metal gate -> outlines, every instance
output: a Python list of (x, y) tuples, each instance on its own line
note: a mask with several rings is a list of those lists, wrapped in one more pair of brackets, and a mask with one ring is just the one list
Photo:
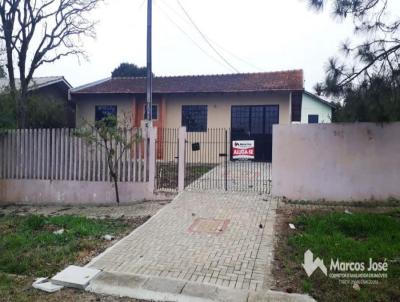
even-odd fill
[(173, 192), (177, 191), (178, 187), (178, 143), (179, 145), (178, 137), (179, 129), (173, 128), (157, 128), (156, 149), (156, 190), (161, 191), (169, 191)]
[[(264, 152), (264, 150), (255, 148), (255, 160), (234, 160), (233, 153), (233, 140), (237, 138), (232, 134), (230, 129), (209, 129), (204, 132), (188, 132), (185, 147), (185, 188), (188, 190), (204, 190), (227, 191), (249, 191), (266, 193), (270, 194), (271, 182), (271, 163), (264, 161), (257, 160), (257, 152)], [(246, 137), (246, 139), (251, 141), (251, 137)]]

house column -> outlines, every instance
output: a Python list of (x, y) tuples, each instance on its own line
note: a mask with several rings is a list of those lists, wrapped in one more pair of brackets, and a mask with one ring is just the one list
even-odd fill
[(131, 127), (134, 128), (136, 123), (136, 98), (137, 97), (133, 96), (131, 108)]

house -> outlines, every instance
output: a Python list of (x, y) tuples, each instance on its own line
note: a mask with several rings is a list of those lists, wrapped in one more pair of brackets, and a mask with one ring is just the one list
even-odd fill
[[(272, 152), (272, 124), (282, 123), (303, 122), (304, 114), (307, 122), (329, 122), (332, 107), (329, 103), (309, 93), (305, 92), (303, 84), (303, 70), (298, 70), (241, 74), (186, 76), (155, 77), (153, 81), (153, 123), (156, 128), (177, 128), (181, 126), (186, 126), (188, 132), (205, 132), (211, 128), (232, 128), (232, 139), (253, 139), (263, 152), (257, 152), (258, 160), (271, 160)], [(108, 78), (70, 90), (70, 100), (76, 104), (76, 116), (77, 126), (81, 126), (84, 120), (89, 121), (98, 120), (107, 115), (114, 114), (118, 116), (129, 115), (132, 119), (133, 127), (139, 127), (145, 116), (146, 94), (146, 78)]]
[[(38, 97), (39, 100), (57, 102), (63, 104), (65, 113), (65, 127), (69, 127), (71, 128), (75, 127), (75, 105), (71, 102), (68, 101), (68, 92), (72, 87), (68, 81), (62, 76), (51, 76), (47, 77), (37, 77), (33, 78), (29, 85), (28, 89), (31, 96)], [(0, 90), (3, 91), (9, 86), (9, 81), (6, 77), (0, 80)], [(16, 79), (16, 86), (18, 90), (20, 83), (19, 79)]]

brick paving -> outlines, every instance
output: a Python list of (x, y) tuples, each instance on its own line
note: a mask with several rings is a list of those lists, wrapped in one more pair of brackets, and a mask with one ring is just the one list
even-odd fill
[[(228, 191), (246, 191), (270, 193), (270, 190), (272, 178), (271, 171), (272, 173), (272, 167), (271, 163), (246, 161), (227, 161), (226, 169), (224, 162), (218, 165), (187, 186), (186, 190), (192, 191), (207, 190), (211, 190), (215, 192), (221, 191), (225, 191), (225, 185), (227, 186)], [(227, 182), (225, 183), (225, 172), (227, 176)]]
[(277, 205), (277, 201), (269, 196), (252, 193), (192, 192), (185, 191), (161, 210), (146, 223), (92, 261), (89, 266), (113, 273), (142, 275), (146, 276), (178, 279), (215, 285), (235, 289), (258, 290), (269, 287), (272, 282), (270, 267), (273, 253), (275, 212)]

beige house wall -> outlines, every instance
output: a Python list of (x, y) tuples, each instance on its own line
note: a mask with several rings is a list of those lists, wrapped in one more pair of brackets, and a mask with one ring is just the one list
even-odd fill
[[(208, 105), (208, 128), (231, 128), (231, 107), (239, 105), (279, 105), (280, 117), (279, 115), (280, 124), (288, 124), (290, 121), (290, 92), (272, 92), (270, 93), (229, 94), (177, 95), (165, 95), (166, 109), (159, 113), (167, 114), (163, 123), (165, 128), (177, 128), (181, 126), (181, 109), (183, 105)], [(118, 105), (118, 118), (122, 118), (123, 114), (132, 117), (135, 106), (135, 97), (131, 96), (117, 95), (94, 95), (88, 96), (76, 101), (76, 117), (77, 127), (83, 126), (83, 120), (93, 122), (95, 117), (95, 105)]]
[(85, 121), (93, 123), (95, 119), (95, 106), (100, 105), (117, 105), (117, 111), (118, 119), (122, 119), (125, 114), (128, 118), (133, 119), (133, 112), (135, 105), (135, 99), (133, 96), (115, 95), (96, 95), (92, 96), (87, 96), (83, 99), (76, 101), (76, 124), (78, 128), (83, 126)]
[(166, 96), (166, 117), (165, 128), (177, 128), (181, 126), (181, 114), (183, 105), (208, 105), (208, 111), (207, 128), (231, 128), (231, 107), (238, 105), (279, 105), (280, 117), (279, 115), (280, 124), (287, 124), (290, 122), (289, 107), (289, 92), (275, 92), (277, 93), (241, 94), (224, 94), (202, 95), (174, 95)]
[[(279, 105), (279, 120), (280, 124), (290, 124), (290, 92), (269, 92), (267, 93), (239, 93), (220, 94), (184, 94), (164, 95), (161, 102), (166, 105), (161, 107), (159, 114), (165, 115), (156, 123), (156, 127), (171, 128), (177, 128), (181, 127), (182, 105), (208, 105), (207, 128), (231, 128), (231, 107), (241, 105)], [(142, 107), (144, 101), (143, 96), (135, 98), (134, 96), (114, 95), (95, 95), (76, 100), (76, 105), (77, 127), (82, 126), (84, 120), (93, 122), (95, 118), (95, 105), (118, 105), (118, 118), (122, 118), (123, 114), (132, 117), (132, 125), (140, 126), (140, 121), (134, 121), (133, 118), (141, 119), (143, 115)], [(216, 139), (215, 134), (211, 135), (205, 132), (195, 132), (187, 134), (188, 146), (195, 142), (202, 142), (201, 150), (192, 154), (187, 154), (190, 158), (189, 162), (200, 162), (207, 158), (210, 163), (219, 163), (222, 159), (217, 155), (224, 152), (225, 147), (221, 146), (215, 147), (219, 150), (210, 151), (208, 140)], [(164, 149), (162, 144), (158, 144), (158, 154), (163, 154), (162, 159), (174, 158), (176, 155), (167, 154), (172, 151), (165, 147)], [(163, 142), (161, 131), (158, 140)], [(223, 137), (218, 136), (218, 140), (223, 141)], [(231, 146), (227, 145), (228, 153)], [(155, 97), (155, 102), (160, 101)], [(165, 139), (171, 140), (171, 137)]]
[(382, 125), (373, 123), (293, 125), (275, 125), (273, 134), (272, 193), (277, 196), (284, 196), (290, 199), (297, 200), (357, 201), (370, 199), (383, 200), (393, 197), (400, 198), (400, 122)]

